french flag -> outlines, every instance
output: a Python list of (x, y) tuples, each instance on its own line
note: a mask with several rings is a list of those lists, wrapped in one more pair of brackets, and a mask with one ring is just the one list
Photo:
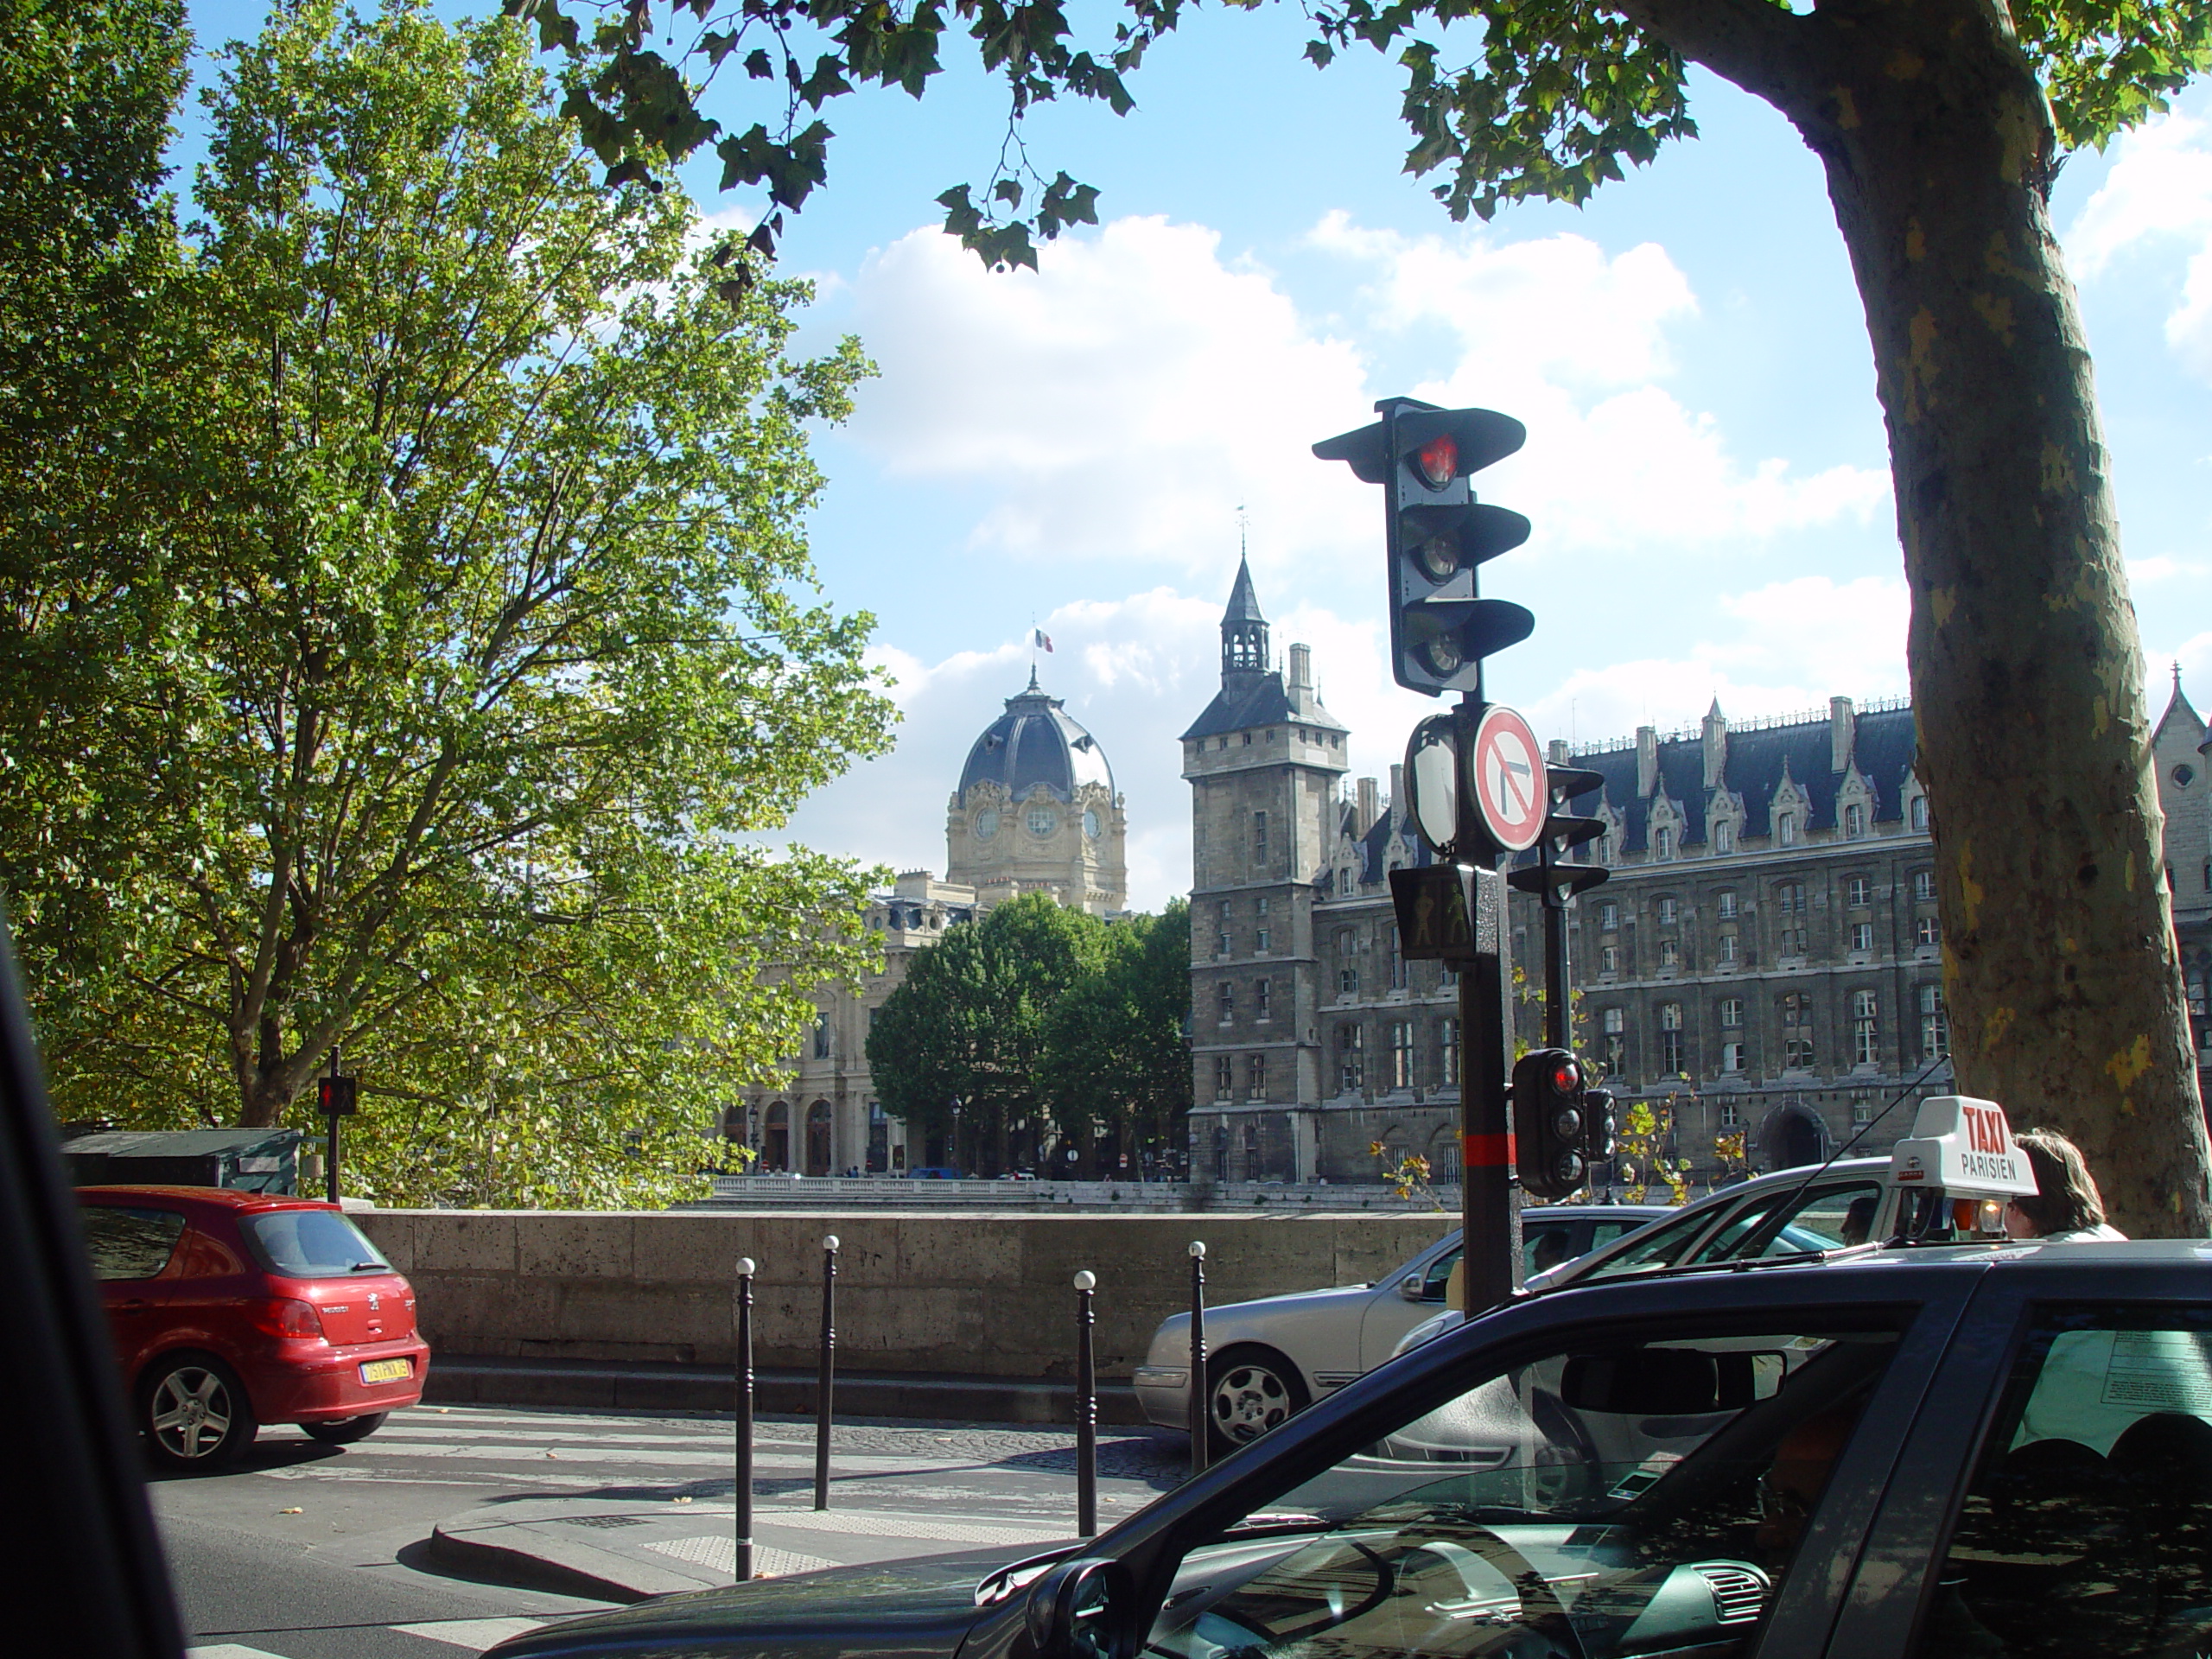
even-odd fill
[(1034, 637), (1034, 644), (1048, 653), (1053, 652), (1054, 649), (1051, 638), (1041, 630), (1033, 630)]

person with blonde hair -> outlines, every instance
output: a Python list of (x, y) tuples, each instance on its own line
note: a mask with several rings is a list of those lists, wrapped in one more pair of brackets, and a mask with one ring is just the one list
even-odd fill
[(2037, 1182), (2037, 1194), (2013, 1198), (2005, 1210), (2006, 1232), (2011, 1238), (2058, 1242), (2125, 1239), (2125, 1235), (2107, 1224), (2101, 1193), (2079, 1148), (2063, 1135), (2048, 1129), (2030, 1129), (2015, 1134), (2014, 1141), (2026, 1154)]

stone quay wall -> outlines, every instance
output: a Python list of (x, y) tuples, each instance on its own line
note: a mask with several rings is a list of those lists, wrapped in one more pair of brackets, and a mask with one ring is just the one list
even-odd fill
[(1458, 1224), (1454, 1214), (1207, 1215), (467, 1211), (388, 1210), (353, 1217), (416, 1289), (419, 1324), (435, 1354), (488, 1358), (728, 1363), (734, 1358), (734, 1261), (755, 1259), (755, 1364), (762, 1368), (811, 1366), (818, 1351), (823, 1235), (841, 1239), (835, 1328), (840, 1367), (879, 1372), (1065, 1379), (1074, 1372), (1074, 1274), (1086, 1268), (1097, 1274), (1096, 1345), (1101, 1381), (1126, 1379), (1162, 1318), (1189, 1306), (1189, 1243), (1205, 1240), (1209, 1306), (1293, 1291), (1376, 1281)]

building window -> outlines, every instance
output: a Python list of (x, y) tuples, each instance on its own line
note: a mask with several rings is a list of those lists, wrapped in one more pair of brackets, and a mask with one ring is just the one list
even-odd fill
[(1268, 952), (1271, 947), (1271, 933), (1268, 928), (1262, 926), (1255, 930), (1255, 953), (1265, 954)]
[(1865, 815), (1864, 807), (1858, 804), (1846, 805), (1844, 815), (1844, 831), (1847, 837), (1855, 838), (1864, 834)]
[(1050, 836), (1056, 827), (1058, 818), (1051, 808), (1042, 805), (1031, 807), (1027, 818), (1027, 828), (1033, 836), (1042, 837)]
[(1922, 869), (1914, 872), (1912, 880), (1913, 896), (1916, 902), (1933, 902), (1936, 897), (1932, 870)]
[(1618, 902), (1610, 901), (1601, 904), (1599, 924), (1602, 931), (1617, 931), (1619, 925), (1619, 907)]
[(1790, 993), (1779, 1000), (1779, 1014), (1783, 1041), (1786, 1068), (1795, 1070), (1809, 1069), (1815, 1059), (1812, 1023), (1812, 998), (1804, 993)]
[(1868, 906), (1870, 897), (1870, 886), (1867, 878), (1861, 876), (1853, 876), (1847, 880), (1847, 903), (1851, 907), (1862, 908)]
[(1805, 891), (1802, 883), (1791, 882), (1780, 885), (1777, 889), (1777, 902), (1778, 910), (1784, 914), (1802, 913), (1806, 908)]
[(1234, 1017), (1234, 1001), (1233, 987), (1224, 981), (1217, 986), (1218, 1023), (1224, 1026), (1231, 1024)]
[(1654, 855), (1656, 860), (1663, 861), (1671, 860), (1674, 855), (1673, 830), (1667, 827), (1660, 827), (1654, 831), (1653, 841)]
[(1929, 811), (1927, 800), (1924, 795), (1915, 795), (1910, 804), (1910, 827), (1915, 831), (1925, 831), (1929, 827)]
[(1855, 1125), (1866, 1125), (1872, 1121), (1873, 1109), (1871, 1102), (1863, 1097), (1854, 1096), (1851, 1104), (1851, 1121)]
[(1363, 1029), (1357, 1024), (1338, 1027), (1338, 1037), (1340, 1092), (1355, 1093), (1363, 1089)]
[(1779, 932), (1777, 947), (1781, 956), (1802, 957), (1808, 954), (1808, 931), (1802, 927), (1794, 930), (1786, 928)]
[(1253, 813), (1253, 855), (1255, 865), (1263, 867), (1267, 861), (1268, 855), (1268, 813), (1262, 810)]
[(1341, 928), (1337, 931), (1335, 942), (1337, 953), (1341, 957), (1351, 955), (1355, 950), (1355, 938), (1353, 931), (1348, 928)]
[(1672, 896), (1660, 898), (1657, 902), (1658, 920), (1662, 925), (1675, 925), (1678, 918), (1678, 910), (1677, 900)]
[(1339, 995), (1348, 996), (1356, 995), (1359, 988), (1359, 976), (1357, 969), (1349, 966), (1339, 968)]
[(1264, 1023), (1271, 1019), (1270, 1002), (1271, 982), (1265, 977), (1254, 981), (1255, 1008), (1255, 1020)]
[(1723, 1100), (1719, 1108), (1719, 1126), (1724, 1131), (1738, 1129), (1743, 1128), (1743, 1120), (1739, 1106), (1733, 1102)]
[(1853, 993), (1853, 1062), (1855, 1065), (1873, 1065), (1879, 1062), (1877, 993), (1867, 988)]
[(1440, 1021), (1438, 1027), (1440, 1049), (1440, 1084), (1445, 1087), (1457, 1087), (1459, 1078), (1459, 1021), (1456, 1019), (1448, 1018)]
[(1676, 1075), (1684, 1072), (1684, 1036), (1682, 1029), (1682, 1009), (1680, 1004), (1666, 1003), (1660, 1006), (1659, 1011), (1662, 1046), (1662, 1071), (1668, 1076)]
[(1660, 945), (1660, 964), (1662, 968), (1676, 968), (1679, 964), (1679, 944), (1675, 939), (1669, 938), (1662, 940)]
[(1392, 1022), (1390, 1028), (1391, 1084), (1394, 1089), (1410, 1089), (1414, 1084), (1414, 1029), (1411, 1021)]
[(1918, 988), (1917, 999), (1921, 1027), (1921, 1046), (1923, 1060), (1932, 1061), (1947, 1058), (1950, 1052), (1947, 1007), (1940, 984), (1928, 983)]
[(1869, 951), (1873, 948), (1873, 926), (1869, 921), (1851, 924), (1850, 933), (1850, 948), (1854, 951), (1863, 952)]
[(1440, 963), (1440, 988), (1446, 990), (1455, 989), (1459, 983), (1459, 975), (1458, 964), (1448, 961)]
[(1745, 1044), (1740, 1040), (1729, 1040), (1722, 1043), (1722, 1071), (1726, 1073), (1740, 1073), (1745, 1068)]
[(1743, 1023), (1744, 1001), (1739, 998), (1726, 998), (1719, 1003), (1719, 1024), (1725, 1028), (1740, 1028)]
[(1253, 1054), (1248, 1058), (1248, 1099), (1257, 1102), (1264, 1102), (1268, 1097), (1267, 1057), (1263, 1054)]
[(1232, 1098), (1234, 1087), (1234, 1061), (1232, 1056), (1217, 1056), (1215, 1064), (1215, 1085), (1214, 1098), (1217, 1101), (1227, 1101)]
[(1732, 820), (1719, 819), (1713, 824), (1713, 851), (1717, 855), (1732, 854), (1734, 850), (1734, 826)]
[(1738, 914), (1738, 896), (1734, 889), (1722, 890), (1717, 896), (1717, 915), (1723, 920), (1734, 919)]
[(1230, 926), (1231, 916), (1231, 906), (1230, 900), (1221, 900), (1217, 906), (1218, 924), (1216, 949), (1216, 956), (1225, 957), (1231, 954), (1231, 944)]
[(1940, 918), (1935, 916), (1924, 916), (1916, 918), (1915, 928), (1916, 944), (1922, 946), (1936, 946), (1941, 944), (1941, 928)]
[(828, 1059), (830, 1055), (830, 1034), (827, 1012), (818, 1013), (812, 1028), (812, 1057), (817, 1059)]
[(1721, 934), (1719, 938), (1719, 959), (1723, 965), (1734, 965), (1738, 958), (1738, 936), (1732, 931)]
[(1618, 1007), (1605, 1008), (1601, 1014), (1601, 1029), (1606, 1035), (1619, 1035), (1624, 1032), (1624, 1011)]
[(1792, 813), (1783, 813), (1777, 816), (1776, 822), (1776, 839), (1781, 846), (1787, 847), (1796, 845), (1796, 819)]
[(1612, 975), (1618, 971), (1618, 948), (1611, 944), (1601, 946), (1599, 969), (1601, 974)]
[(1390, 988), (1400, 992), (1408, 988), (1408, 969), (1406, 960), (1401, 953), (1398, 928), (1391, 925), (1385, 934)]
[(1592, 844), (1592, 859), (1597, 864), (1609, 866), (1613, 862), (1612, 837), (1610, 832), (1599, 836)]

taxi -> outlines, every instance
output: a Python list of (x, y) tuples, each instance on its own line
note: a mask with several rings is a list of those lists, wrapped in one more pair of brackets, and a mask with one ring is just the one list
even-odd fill
[(1893, 1157), (1907, 1236), (1889, 1244), (1693, 1266), (1518, 1297), (1355, 1382), (1097, 1538), (1021, 1560), (973, 1554), (837, 1571), (664, 1599), (516, 1637), (495, 1655), (901, 1656), (912, 1659), (1497, 1659), (2031, 1658), (2212, 1653), (2212, 1242), (2013, 1243), (1996, 1236), (2005, 1198), (2034, 1189), (2026, 1162), (1992, 1103), (1931, 1100)]

